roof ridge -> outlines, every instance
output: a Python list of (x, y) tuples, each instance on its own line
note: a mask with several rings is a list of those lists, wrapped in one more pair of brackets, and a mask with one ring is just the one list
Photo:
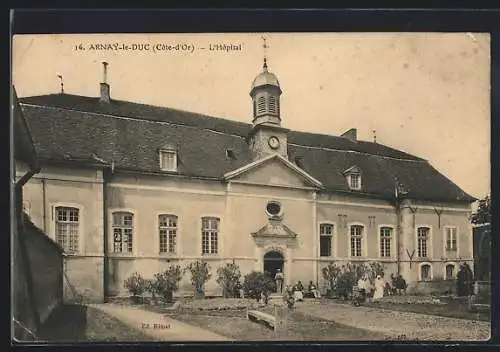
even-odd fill
[[(139, 118), (108, 113), (87, 111), (69, 108), (62, 106), (55, 106), (35, 104), (20, 102), (21, 105), (65, 110), (108, 117), (137, 121), (141, 122), (156, 123), (174, 126), (179, 126), (208, 131), (216, 134), (220, 134), (243, 139), (247, 137), (236, 134), (229, 133), (208, 128), (186, 124), (164, 121), (155, 120), (147, 118)], [(416, 159), (391, 157), (386, 155), (381, 155), (348, 149), (339, 149), (306, 145), (302, 144), (288, 142), (287, 144), (290, 145), (312, 149), (339, 152), (347, 152), (354, 153), (388, 159), (416, 162), (428, 162), (427, 160), (412, 156)], [(292, 130), (289, 132), (301, 133), (311, 135), (317, 135), (336, 138), (341, 138), (343, 137), (324, 134)], [(235, 121), (227, 119), (215, 117), (211, 117), (213, 118), (231, 122), (244, 124), (243, 122)], [(179, 110), (166, 107), (162, 109), (168, 109), (190, 113), (189, 111)], [(210, 117), (212, 116), (195, 113), (201, 116), (206, 116)], [(387, 148), (391, 148), (382, 144), (378, 144)]]
[(21, 103), (21, 105), (36, 107), (40, 107), (53, 109), (57, 109), (89, 114), (97, 115), (106, 117), (117, 118), (142, 122), (156, 123), (174, 126), (179, 126), (186, 127), (199, 130), (203, 130), (218, 134), (222, 134), (243, 139), (246, 138), (245, 137), (215, 130), (203, 127), (195, 126), (187, 124), (175, 123), (174, 122), (162, 121), (124, 116), (113, 114), (104, 113), (79, 110), (60, 106), (52, 106), (35, 104), (25, 103)]

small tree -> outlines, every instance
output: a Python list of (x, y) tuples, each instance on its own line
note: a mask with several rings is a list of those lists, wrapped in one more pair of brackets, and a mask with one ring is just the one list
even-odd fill
[(211, 278), (210, 269), (211, 269), (209, 264), (198, 260), (198, 261), (188, 264), (184, 270), (190, 272), (191, 276), (191, 282), (195, 290), (195, 296), (204, 296), (204, 284)]
[(270, 295), (274, 288), (274, 280), (268, 275), (265, 274), (265, 273), (253, 271), (245, 276), (243, 285), (243, 289), (246, 297), (254, 298), (259, 303), (262, 297), (266, 304)]
[(162, 273), (155, 274), (155, 280), (154, 287), (156, 291), (161, 297), (164, 302), (173, 302), (173, 292), (177, 291), (179, 287), (179, 283), (182, 279), (183, 273), (179, 265), (171, 265), (167, 270)]
[(491, 223), (491, 200), (489, 196), (486, 196), (486, 197), (480, 200), (479, 201), (477, 210), (471, 215), (470, 220), (472, 224), (482, 224)]
[(335, 292), (337, 280), (341, 272), (341, 269), (337, 264), (333, 263), (329, 263), (326, 267), (322, 268), (322, 273), (323, 277), (328, 284), (329, 288), (329, 293), (331, 296)]
[(128, 290), (135, 302), (139, 301), (146, 290), (147, 286), (147, 281), (137, 272), (135, 272), (129, 277), (124, 281), (124, 287)]
[(216, 282), (221, 286), (223, 291), (223, 295), (225, 298), (230, 297), (235, 297), (235, 288), (241, 277), (241, 273), (238, 265), (234, 263), (226, 263), (225, 265), (221, 266), (217, 270), (217, 277)]

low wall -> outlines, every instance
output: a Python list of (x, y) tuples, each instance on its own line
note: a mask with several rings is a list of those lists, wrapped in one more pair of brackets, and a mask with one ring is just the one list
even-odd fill
[[(15, 230), (13, 241), (14, 245), (13, 252), (13, 278), (12, 282), (13, 294), (13, 317), (16, 321), (14, 335), (18, 340), (34, 340), (26, 330), (37, 332), (36, 319), (37, 314), (41, 323), (45, 322), (53, 310), (62, 303), (63, 295), (63, 250), (39, 229), (25, 216), (21, 233)], [(28, 271), (33, 281), (33, 291), (30, 295)], [(27, 251), (28, 259), (23, 252), (23, 241)]]
[(423, 281), (413, 282), (408, 285), (407, 292), (408, 294), (417, 295), (451, 295), (456, 294), (456, 280), (442, 280), (438, 281)]

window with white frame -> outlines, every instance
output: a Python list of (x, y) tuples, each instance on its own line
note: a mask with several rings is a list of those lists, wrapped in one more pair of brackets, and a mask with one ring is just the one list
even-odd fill
[(380, 257), (391, 257), (391, 248), (393, 233), (393, 228), (389, 227), (381, 227), (380, 230)]
[(445, 268), (445, 279), (448, 280), (453, 280), (455, 277), (455, 265), (453, 264), (447, 264)]
[(352, 225), (350, 228), (350, 242), (351, 246), (350, 247), (351, 257), (361, 257), (362, 255), (362, 244), (363, 230), (364, 230), (363, 226), (359, 225)]
[(177, 152), (174, 150), (161, 150), (160, 153), (160, 168), (165, 171), (177, 171)]
[(354, 190), (359, 190), (361, 187), (361, 175), (358, 173), (350, 173), (352, 174), (348, 174), (347, 178), (348, 178), (349, 187)]
[(220, 219), (213, 217), (203, 217), (202, 220), (202, 254), (218, 254), (218, 240)]
[(420, 265), (420, 280), (423, 281), (428, 281), (432, 279), (431, 265), (427, 263)]
[(61, 206), (55, 207), (55, 235), (57, 243), (63, 248), (66, 253), (77, 253), (79, 250), (79, 239), (80, 217), (80, 213), (78, 208)]
[(134, 231), (133, 222), (133, 214), (128, 212), (114, 212), (112, 215), (113, 224), (112, 222), (113, 232), (113, 252), (118, 253), (132, 253), (133, 237), (133, 229)]
[(417, 256), (421, 258), (423, 258), (428, 257), (428, 253), (429, 237), (430, 229), (427, 227), (419, 227), (417, 230)]
[(332, 224), (326, 223), (322, 223), (319, 228), (320, 232), (320, 256), (323, 257), (328, 257), (332, 256), (332, 238), (334, 229), (334, 225)]
[(176, 253), (177, 230), (177, 226), (178, 220), (177, 216), (169, 214), (160, 214), (159, 217), (159, 249), (160, 253)]
[(446, 245), (445, 246), (446, 251), (457, 251), (457, 228), (455, 227), (446, 227), (445, 230)]

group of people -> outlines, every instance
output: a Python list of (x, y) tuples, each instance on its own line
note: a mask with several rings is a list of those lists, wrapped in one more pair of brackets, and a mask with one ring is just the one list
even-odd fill
[(396, 278), (392, 273), (390, 282), (384, 280), (383, 276), (379, 275), (376, 277), (373, 284), (369, 280), (367, 275), (361, 276), (353, 290), (353, 295), (355, 300), (360, 301), (365, 301), (367, 297), (371, 296), (372, 300), (376, 301), (377, 300), (385, 296), (400, 294), (406, 293), (406, 281), (399, 274)]
[(371, 283), (367, 275), (362, 275), (358, 280), (357, 284), (355, 288), (355, 293), (359, 294), (359, 297), (354, 297), (357, 299), (363, 301), (368, 297), (368, 295), (373, 293), (372, 299), (375, 300), (382, 298), (384, 295), (384, 291), (386, 288), (386, 283), (380, 274), (377, 276), (373, 285)]
[[(316, 298), (320, 298), (320, 293), (313, 281), (310, 281), (306, 291), (301, 281), (300, 280), (294, 285), (289, 285), (285, 287), (285, 292), (289, 295), (293, 295), (295, 301), (303, 301), (304, 297)], [(284, 276), (280, 269), (277, 269), (275, 276), (276, 285), (277, 293), (283, 293), (283, 288)]]

